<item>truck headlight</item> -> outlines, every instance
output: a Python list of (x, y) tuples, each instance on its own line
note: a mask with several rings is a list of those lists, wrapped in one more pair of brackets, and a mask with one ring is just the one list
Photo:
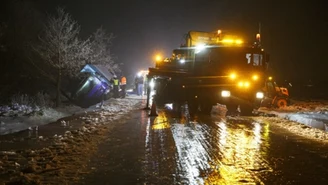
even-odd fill
[(205, 49), (206, 47), (206, 45), (204, 44), (197, 44), (195, 48), (195, 54), (199, 53)]
[(256, 94), (256, 98), (260, 99), (264, 98), (264, 93), (262, 92), (257, 92)]
[(154, 80), (152, 79), (149, 84), (150, 87), (153, 88), (154, 88), (155, 84)]
[(230, 97), (231, 94), (230, 91), (223, 90), (222, 92), (221, 90), (221, 96), (224, 97)]

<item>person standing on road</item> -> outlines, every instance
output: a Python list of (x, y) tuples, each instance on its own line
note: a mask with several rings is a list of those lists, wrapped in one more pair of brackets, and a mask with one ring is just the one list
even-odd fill
[(114, 75), (112, 80), (113, 86), (114, 98), (119, 98), (119, 81), (116, 75)]
[(143, 87), (144, 85), (144, 89), (143, 92), (145, 96), (147, 92), (148, 80), (148, 75), (145, 75), (145, 77), (143, 79), (144, 82)]
[(139, 76), (135, 76), (134, 83), (135, 87), (134, 88), (134, 93), (138, 95), (138, 80)]
[(126, 85), (127, 81), (125, 76), (122, 76), (121, 79), (121, 84), (122, 98), (125, 98), (126, 94)]
[(142, 75), (138, 76), (138, 81), (137, 79), (138, 87), (137, 91), (138, 89), (137, 93), (138, 91), (138, 96), (142, 96), (143, 94), (143, 87), (144, 79)]

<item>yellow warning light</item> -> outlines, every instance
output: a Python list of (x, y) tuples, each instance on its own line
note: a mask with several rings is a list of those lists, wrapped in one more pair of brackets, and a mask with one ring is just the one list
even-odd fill
[(234, 40), (233, 39), (225, 39), (221, 41), (224, 43), (230, 44), (234, 43)]
[(162, 56), (158, 54), (158, 55), (155, 56), (155, 60), (159, 62), (160, 61), (162, 60)]
[(230, 79), (234, 80), (235, 78), (236, 80), (237, 75), (234, 73), (232, 73), (229, 75)]
[(249, 82), (245, 82), (244, 85), (244, 87), (248, 88), (250, 85), (250, 83)]
[(256, 39), (259, 40), (260, 40), (260, 36), (261, 37), (259, 33), (257, 34), (256, 35)]
[(254, 81), (258, 80), (259, 77), (257, 75), (253, 75), (252, 78)]
[(242, 40), (238, 39), (223, 39), (221, 42), (225, 44), (241, 44), (244, 42)]
[(250, 83), (247, 81), (243, 82), (245, 81), (240, 81), (238, 84), (239, 87), (242, 88), (246, 88), (250, 87)]

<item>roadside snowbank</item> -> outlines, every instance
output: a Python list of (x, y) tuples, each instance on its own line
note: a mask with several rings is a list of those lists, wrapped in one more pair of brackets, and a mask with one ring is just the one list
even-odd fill
[(24, 105), (17, 105), (13, 107), (4, 106), (0, 107), (0, 135), (3, 135), (11, 133), (18, 132), (23, 130), (30, 129), (53, 122), (57, 121), (59, 119), (76, 114), (80, 114), (80, 113), (96, 111), (102, 109), (107, 111), (105, 112), (115, 113), (127, 109), (133, 105), (136, 101), (130, 101), (140, 99), (142, 98), (134, 95), (129, 95), (129, 97), (122, 99), (110, 99), (104, 102), (104, 105), (101, 109), (98, 104), (85, 109), (81, 108), (77, 106), (67, 106), (54, 109), (53, 108), (41, 109), (37, 107), (36, 108), (28, 107)]
[(301, 101), (293, 101), (291, 106), (286, 107), (278, 109), (274, 109), (260, 108), (259, 111), (268, 114), (273, 114), (281, 118), (292, 121), (298, 122), (310, 127), (315, 128), (326, 131), (328, 132), (328, 102), (324, 100), (320, 101), (307, 101), (309, 102)]
[[(75, 109), (75, 113), (81, 113), (61, 119), (54, 123), (42, 126), (37, 131), (35, 127), (25, 131), (33, 134), (14, 137), (4, 137), (0, 142), (1, 147), (0, 154), (0, 184), (79, 184), (85, 174), (91, 172), (88, 166), (91, 156), (97, 152), (99, 143), (109, 138), (111, 130), (120, 124), (122, 119), (128, 119), (130, 111), (140, 108), (142, 104), (143, 98), (132, 95), (124, 99), (111, 99), (105, 102), (103, 107), (95, 106), (85, 109)], [(69, 110), (74, 110), (74, 107), (64, 109), (63, 113), (70, 113)], [(76, 123), (77, 127), (72, 126)], [(16, 136), (20, 134), (16, 132)]]
[[(268, 122), (277, 126), (285, 129), (295, 134), (302, 136), (306, 138), (328, 143), (328, 102), (324, 100), (322, 101), (293, 101), (292, 105), (284, 108), (276, 109), (272, 109), (262, 108), (259, 110), (260, 114), (260, 117), (254, 117), (254, 119), (260, 122)], [(272, 118), (272, 115), (277, 116)]]

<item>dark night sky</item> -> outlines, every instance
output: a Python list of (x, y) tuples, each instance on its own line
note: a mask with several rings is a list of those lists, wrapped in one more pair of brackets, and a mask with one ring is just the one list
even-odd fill
[(76, 1), (70, 0), (47, 0), (44, 5), (47, 12), (53, 12), (57, 6), (63, 6), (78, 21), (82, 28), (82, 35), (87, 36), (101, 26), (116, 36), (112, 48), (113, 54), (117, 57), (117, 61), (124, 63), (124, 72), (130, 74), (135, 72), (139, 69), (146, 68), (152, 65), (152, 56), (157, 51), (161, 51), (167, 56), (171, 56), (171, 51), (183, 42), (183, 35), (190, 30), (213, 31), (220, 28), (242, 32), (249, 37), (253, 37), (258, 29), (258, 22), (261, 22), (263, 46), (271, 55), (271, 66), (275, 74), (287, 79), (296, 78), (314, 78), (328, 79), (328, 58), (326, 52), (326, 48), (328, 28), (328, 17), (324, 1), (298, 1), (244, 0), (168, 0), (164, 1), (160, 0), (95, 0), (91, 1), (83, 0)]

